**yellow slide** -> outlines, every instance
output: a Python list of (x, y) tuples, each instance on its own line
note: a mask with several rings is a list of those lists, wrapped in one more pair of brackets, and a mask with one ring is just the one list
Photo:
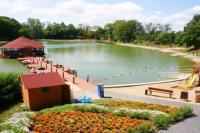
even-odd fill
[(184, 83), (179, 86), (181, 89), (188, 90), (192, 88), (193, 87), (193, 83), (194, 83), (198, 75), (197, 74), (193, 74), (195, 75), (190, 76), (188, 80)]

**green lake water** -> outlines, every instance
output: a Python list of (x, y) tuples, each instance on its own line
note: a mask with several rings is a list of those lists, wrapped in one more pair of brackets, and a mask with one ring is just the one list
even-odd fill
[[(150, 50), (138, 48), (125, 47), (108, 44), (98, 43), (94, 42), (88, 43), (74, 43), (63, 41), (42, 41), (45, 47), (46, 56), (51, 60), (55, 62), (77, 70), (79, 76), (86, 79), (87, 75), (89, 75), (91, 81), (97, 82), (101, 82), (105, 84), (121, 84), (134, 83), (155, 81), (164, 80), (168, 79), (181, 72), (190, 72), (191, 67), (193, 63), (186, 59), (179, 57), (172, 57), (167, 54)], [(0, 59), (0, 71), (4, 71), (25, 72), (27, 69), (15, 60)]]
[(47, 53), (47, 57), (57, 63), (62, 64), (68, 67), (76, 69), (78, 71), (78, 75), (86, 79), (87, 75), (89, 75), (91, 81), (97, 82), (101, 82), (105, 84), (121, 84), (134, 83), (156, 81), (169, 79), (180, 72), (190, 71), (192, 62), (184, 58), (178, 57), (172, 57), (167, 54), (150, 50), (144, 49), (119, 46), (109, 44), (97, 43), (96, 42), (90, 43), (68, 43), (64, 41), (59, 42), (55, 41), (47, 41), (42, 41), (45, 46), (45, 52)]
[(21, 63), (14, 59), (1, 59), (0, 57), (0, 72), (11, 72), (26, 73), (27, 72), (27, 68), (21, 64)]

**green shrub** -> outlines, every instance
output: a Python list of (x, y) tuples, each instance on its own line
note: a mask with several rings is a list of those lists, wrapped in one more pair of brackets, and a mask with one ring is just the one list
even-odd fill
[(127, 132), (128, 133), (155, 133), (156, 131), (156, 127), (151, 124), (143, 124), (137, 127), (132, 129), (133, 128), (128, 129)]
[(112, 110), (107, 108), (101, 107), (99, 107), (95, 105), (86, 104), (84, 105), (73, 105), (73, 110), (75, 110), (85, 112), (101, 113), (104, 113), (102, 114), (107, 113), (111, 113), (112, 111)]
[(140, 119), (149, 120), (153, 117), (152, 116), (150, 113), (146, 112), (131, 112), (127, 115), (131, 118), (136, 118)]
[(127, 116), (129, 113), (124, 109), (119, 109), (121, 110), (113, 111), (112, 113), (113, 115), (122, 116)]
[(182, 107), (181, 106), (179, 110), (181, 110), (179, 111), (183, 113), (184, 118), (188, 118), (193, 116), (193, 109), (189, 107), (185, 106)]
[(73, 108), (73, 110), (80, 111), (84, 112), (85, 110), (85, 106), (80, 105), (82, 106), (76, 105), (74, 105)]
[(171, 114), (170, 113), (169, 119), (171, 123), (175, 123), (181, 121), (185, 119), (193, 116), (194, 115), (193, 112), (192, 108), (185, 106), (181, 107), (180, 106), (179, 110)]
[(21, 88), (20, 81), (18, 77), (19, 74), (17, 73), (0, 73), (0, 99), (1, 103), (0, 101), (0, 106), (3, 106), (19, 102), (22, 98), (21, 97)]
[(166, 130), (169, 126), (170, 123), (168, 122), (170, 122), (168, 116), (164, 115), (159, 115), (155, 117), (154, 117), (153, 121), (155, 126), (159, 129), (165, 129)]
[(184, 116), (183, 112), (178, 111), (176, 112), (171, 114), (169, 118), (169, 119), (171, 123), (174, 123), (184, 120)]
[(104, 107), (94, 105), (90, 104), (86, 104), (82, 105), (73, 105), (73, 110), (85, 112), (101, 113), (103, 114), (108, 113), (110, 113), (117, 116), (126, 116), (132, 118), (136, 118), (141, 119), (148, 120), (152, 119), (152, 115), (150, 113), (146, 112), (132, 112), (125, 109), (116, 109)]

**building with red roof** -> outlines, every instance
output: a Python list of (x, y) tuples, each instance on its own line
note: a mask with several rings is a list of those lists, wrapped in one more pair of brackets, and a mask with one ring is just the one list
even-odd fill
[(29, 56), (43, 56), (44, 54), (44, 46), (38, 42), (33, 40), (31, 40), (25, 37), (20, 37), (16, 39), (12, 41), (11, 41), (4, 45), (0, 47), (2, 55), (4, 56), (2, 57), (15, 58)]
[(49, 73), (33, 74), (20, 75), (20, 78), (22, 82), (22, 90), (23, 100), (26, 105), (31, 109), (34, 110), (52, 106), (62, 104), (71, 102), (70, 101), (70, 86), (65, 83), (64, 81), (57, 72), (53, 72)]

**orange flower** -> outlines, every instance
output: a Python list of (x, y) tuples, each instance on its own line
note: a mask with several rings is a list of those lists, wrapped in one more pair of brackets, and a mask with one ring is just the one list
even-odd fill
[[(70, 133), (71, 132), (89, 132), (93, 133), (107, 131), (115, 132), (113, 131), (119, 130), (123, 132), (121, 133), (126, 132), (126, 131), (129, 127), (133, 128), (148, 121), (137, 119), (133, 119), (126, 117), (112, 116), (114, 115), (108, 114), (101, 114), (88, 112), (72, 111), (67, 111), (69, 112), (59, 113), (54, 113), (46, 115), (39, 114), (35, 116), (34, 121), (34, 126), (33, 128), (35, 132), (41, 132), (39, 133), (48, 132), (57, 132), (57, 131), (65, 133), (66, 131)], [(46, 123), (45, 120), (49, 120)]]

